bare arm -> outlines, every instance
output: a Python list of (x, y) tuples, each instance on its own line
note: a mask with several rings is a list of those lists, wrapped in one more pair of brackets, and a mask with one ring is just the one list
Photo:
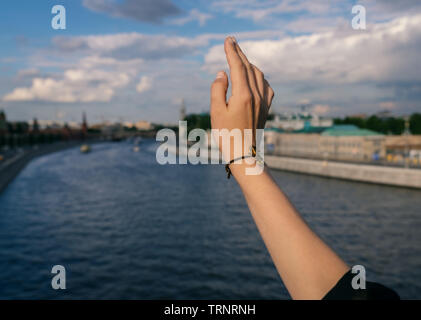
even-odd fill
[[(277, 269), (284, 283), (293, 299), (321, 299), (350, 268), (311, 230), (284, 194), (272, 179), (267, 168), (260, 175), (246, 175), (245, 168), (249, 165), (244, 163), (238, 164), (234, 163), (230, 165), (231, 170), (243, 192), (255, 222)], [(232, 95), (226, 103), (226, 94), (228, 86), (228, 78), (224, 72), (220, 72), (212, 85), (211, 98), (211, 116), (213, 129), (263, 129), (273, 96), (273, 92), (261, 71), (249, 62), (234, 39), (228, 37), (225, 42), (225, 50), (230, 69), (232, 88)], [(232, 147), (229, 155), (225, 154), (226, 158), (233, 159), (235, 151)]]
[(242, 189), (255, 222), (268, 249), (274, 263), (284, 283), (293, 299), (321, 299), (349, 269), (345, 263), (309, 228), (285, 195), (275, 183), (266, 168), (264, 173), (260, 175), (244, 175), (245, 169), (243, 165), (232, 165), (232, 172)]

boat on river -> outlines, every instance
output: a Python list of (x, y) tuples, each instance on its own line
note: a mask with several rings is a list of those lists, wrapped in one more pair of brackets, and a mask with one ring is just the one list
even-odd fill
[(80, 148), (80, 152), (83, 153), (88, 153), (92, 150), (91, 149), (90, 145), (86, 144), (83, 144)]

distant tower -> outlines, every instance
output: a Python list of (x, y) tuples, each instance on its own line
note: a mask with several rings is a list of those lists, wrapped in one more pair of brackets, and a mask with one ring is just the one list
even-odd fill
[(179, 120), (183, 121), (186, 117), (186, 109), (184, 99), (182, 99), (181, 102), (180, 112), (180, 116)]
[(39, 124), (37, 118), (34, 118), (33, 120), (32, 131), (35, 132), (39, 132)]
[(408, 116), (404, 118), (405, 120), (405, 125), (403, 135), (411, 135), (410, 128), (410, 117)]
[(8, 129), (6, 116), (4, 111), (2, 110), (0, 110), (0, 133), (4, 133), (7, 132)]
[(86, 114), (87, 113), (83, 112), (83, 116), (82, 129), (82, 134), (84, 138), (86, 136), (88, 127)]

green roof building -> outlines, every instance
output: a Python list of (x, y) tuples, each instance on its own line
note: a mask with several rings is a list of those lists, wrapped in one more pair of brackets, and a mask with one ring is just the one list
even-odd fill
[(323, 131), (322, 136), (338, 136), (336, 137), (343, 136), (383, 136), (383, 134), (371, 130), (365, 129), (361, 129), (354, 125), (335, 125)]

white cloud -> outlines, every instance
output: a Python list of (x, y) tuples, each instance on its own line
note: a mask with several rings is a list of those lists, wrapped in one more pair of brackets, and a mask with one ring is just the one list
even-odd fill
[(27, 87), (19, 87), (3, 97), (3, 101), (45, 101), (71, 103), (76, 102), (108, 102), (114, 96), (116, 89), (127, 86), (135, 74), (138, 67), (141, 62), (137, 61), (133, 62), (123, 62), (112, 59), (101, 58), (93, 56), (90, 56), (80, 60), (77, 65), (53, 76), (45, 77), (33, 77), (31, 86)]
[(136, 87), (136, 91), (140, 93), (150, 90), (152, 87), (152, 80), (151, 78), (147, 76), (143, 76), (140, 80)]
[[(151, 35), (136, 33), (124, 33), (120, 34), (68, 37), (54, 37), (53, 42), (53, 50), (42, 50), (32, 57), (34, 67), (60, 70), (56, 72), (42, 73), (36, 74), (32, 71), (20, 71), (19, 76), (32, 74), (31, 84), (21, 82), (19, 86), (3, 96), (3, 101), (47, 101), (72, 103), (77, 102), (108, 102), (116, 95), (119, 89), (126, 88), (142, 69), (148, 68), (148, 74), (159, 73), (165, 73), (165, 79), (171, 79), (175, 77), (167, 66), (175, 63), (187, 66), (192, 62), (178, 60), (184, 55), (190, 55), (198, 49), (208, 46), (210, 39), (223, 39), (225, 35), (217, 34), (206, 34), (192, 38), (161, 35)], [(137, 90), (143, 92), (151, 87), (152, 77), (142, 78), (141, 83), (137, 86)], [(159, 60), (159, 62), (145, 63), (146, 60)]]
[[(326, 32), (294, 37), (285, 37), (278, 40), (245, 41), (240, 43), (248, 57), (266, 73), (271, 81), (280, 83), (305, 82), (314, 84), (321, 83), (342, 83), (375, 82), (379, 83), (413, 81), (421, 81), (419, 51), (421, 47), (421, 15), (404, 17), (383, 24), (370, 25), (366, 31), (343, 30)], [(205, 57), (205, 64), (204, 69), (212, 73), (226, 66), (225, 57), (222, 45), (218, 45), (209, 49)]]
[(196, 49), (208, 45), (209, 41), (216, 35), (203, 35), (192, 38), (177, 36), (169, 36), (161, 34), (152, 35), (133, 32), (131, 33), (123, 33), (107, 35), (95, 35), (72, 37), (55, 37), (53, 40), (53, 47), (62, 54), (86, 53), (117, 58), (118, 59), (131, 59), (138, 58), (154, 60), (168, 58), (174, 58), (194, 54)]
[[(85, 70), (75, 69), (73, 70), (67, 70), (64, 75), (63, 79), (58, 80), (51, 78), (37, 78), (33, 79), (32, 86), (27, 88), (17, 88), (4, 97), (4, 101), (28, 101), (37, 100), (57, 102), (90, 102), (97, 101), (108, 102), (114, 94), (114, 89), (126, 85), (130, 79), (125, 73), (115, 74), (108, 74), (101, 71), (91, 72), (87, 73)], [(92, 82), (99, 82), (92, 86)]]
[[(133, 32), (116, 34), (55, 37), (51, 47), (38, 50), (30, 56), (28, 65), (35, 70), (22, 70), (8, 86), (3, 86), (4, 101), (42, 101), (32, 105), (42, 105), (44, 101), (74, 103), (75, 110), (84, 102), (90, 102), (90, 109), (107, 110), (112, 114), (117, 112), (147, 115), (155, 121), (177, 119), (179, 110), (172, 105), (173, 98), (184, 96), (189, 112), (201, 112), (209, 109), (209, 86), (212, 80), (209, 73), (201, 72), (201, 68), (213, 74), (226, 65), (222, 42), (226, 35), (221, 33), (206, 33), (194, 37), (160, 34), (148, 34)], [(382, 101), (394, 101), (397, 110), (420, 107), (416, 103), (421, 96), (421, 82), (419, 53), (421, 46), (421, 16), (412, 14), (386, 23), (368, 24), (366, 31), (354, 31), (340, 18), (333, 19), (326, 27), (324, 17), (308, 19), (301, 17), (288, 22), (287, 30), (313, 33), (304, 35), (284, 34), (275, 24), (263, 30), (234, 33), (250, 60), (262, 69), (276, 92), (274, 107), (294, 108), (300, 99), (310, 100), (319, 113), (339, 113), (347, 107), (354, 112), (370, 110), (377, 111)], [(256, 1), (256, 9), (263, 9), (262, 4), (277, 5), (277, 1), (268, 1), (260, 3)], [(154, 84), (159, 84), (160, 95), (151, 94)], [(137, 92), (145, 93), (146, 99), (139, 99)], [(123, 109), (114, 107), (124, 105)], [(313, 6), (313, 12), (319, 10)]]
[(258, 24), (265, 25), (296, 33), (308, 32), (312, 33), (342, 25), (345, 20), (348, 25), (353, 17), (351, 11), (352, 7), (356, 4), (363, 5), (366, 9), (369, 22), (374, 23), (388, 21), (410, 15), (415, 15), (421, 13), (421, 2), (414, 0), (361, 0), (357, 1), (349, 0), (218, 0), (212, 3), (211, 8), (215, 11), (233, 15), (237, 18), (245, 19), (249, 19)]
[[(65, 57), (67, 62), (70, 56), (84, 54), (105, 57), (111, 57), (119, 60), (136, 59), (152, 60), (167, 59), (176, 59), (187, 56), (202, 54), (200, 50), (209, 46), (210, 41), (215, 40), (223, 41), (227, 34), (219, 33), (206, 33), (193, 37), (175, 36), (171, 36), (163, 34), (148, 34), (133, 32), (129, 33), (124, 33), (101, 35), (97, 35), (75, 36), (71, 37), (59, 36), (52, 38), (52, 44), (53, 50), (42, 52), (42, 57), (53, 54), (57, 57)], [(283, 33), (279, 30), (270, 30), (269, 29), (246, 32), (236, 32), (232, 33), (240, 39), (248, 39), (279, 38)]]

